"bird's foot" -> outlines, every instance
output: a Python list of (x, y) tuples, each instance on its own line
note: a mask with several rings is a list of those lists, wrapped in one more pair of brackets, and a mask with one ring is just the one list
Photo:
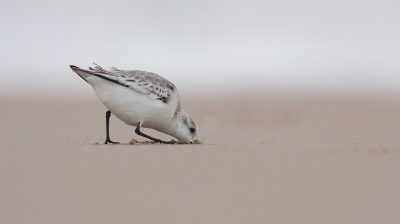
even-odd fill
[(106, 139), (105, 143), (103, 144), (120, 144), (120, 142), (114, 142), (109, 139)]

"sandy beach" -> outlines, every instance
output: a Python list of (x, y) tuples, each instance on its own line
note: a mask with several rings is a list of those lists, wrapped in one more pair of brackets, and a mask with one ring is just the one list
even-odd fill
[[(293, 95), (221, 96), (217, 98), (209, 96), (182, 98), (182, 106), (196, 122), (199, 128), (200, 145), (104, 145), (105, 135), (105, 108), (94, 95), (83, 99), (75, 98), (57, 99), (12, 99), (0, 101), (0, 224), (24, 223), (38, 224), (51, 223), (283, 223), (400, 223), (400, 102), (399, 98), (387, 98), (346, 95), (337, 96)], [(128, 126), (111, 116), (111, 140), (127, 143), (133, 138), (140, 141), (146, 140), (134, 134), (134, 127)], [(150, 130), (142, 129), (145, 133), (166, 140), (172, 137)]]

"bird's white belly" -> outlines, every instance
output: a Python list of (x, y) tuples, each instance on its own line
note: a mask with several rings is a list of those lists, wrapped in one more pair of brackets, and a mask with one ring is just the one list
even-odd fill
[(149, 128), (158, 129), (168, 121), (172, 120), (174, 109), (171, 104), (167, 104), (157, 99), (152, 99), (147, 95), (123, 86), (95, 76), (92, 76), (86, 79), (91, 84), (99, 99), (111, 112), (113, 114), (128, 125), (137, 126), (139, 122), (143, 123), (142, 127)]

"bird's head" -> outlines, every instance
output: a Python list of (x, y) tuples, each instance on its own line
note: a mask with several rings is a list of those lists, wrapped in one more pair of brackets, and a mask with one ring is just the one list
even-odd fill
[(194, 143), (195, 138), (198, 132), (198, 129), (195, 123), (186, 112), (181, 109), (181, 110), (178, 111), (174, 117), (174, 129), (171, 134), (173, 136), (182, 141), (187, 142), (185, 143), (190, 144)]

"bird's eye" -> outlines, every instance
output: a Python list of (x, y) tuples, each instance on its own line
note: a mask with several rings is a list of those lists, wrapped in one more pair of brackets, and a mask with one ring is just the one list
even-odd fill
[(190, 130), (192, 133), (195, 132), (195, 128), (190, 128)]

